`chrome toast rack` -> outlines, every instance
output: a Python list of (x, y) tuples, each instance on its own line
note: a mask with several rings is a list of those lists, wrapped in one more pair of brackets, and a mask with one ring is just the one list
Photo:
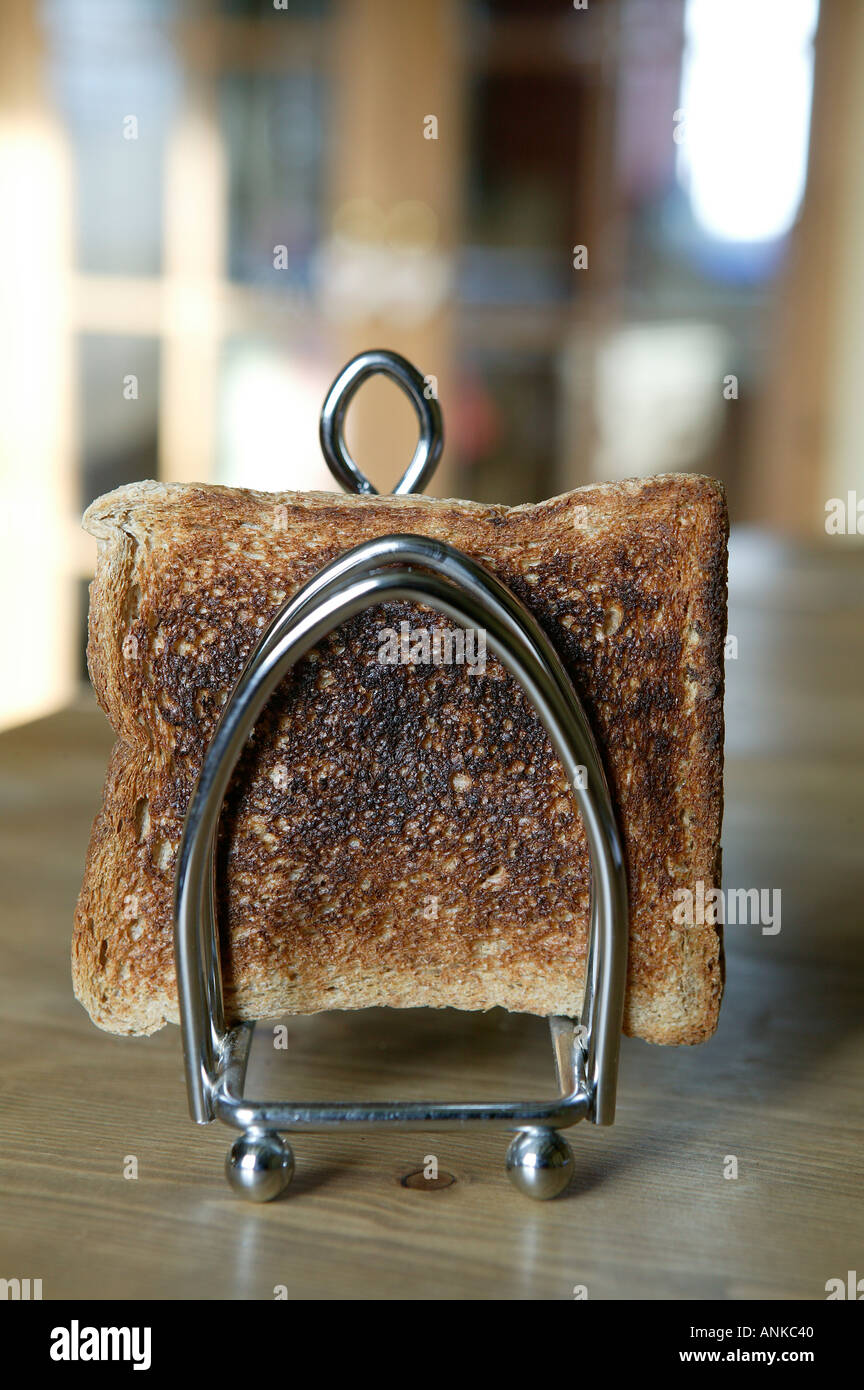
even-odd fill
[[(526, 607), (488, 570), (450, 545), (421, 536), (393, 534), (358, 545), (322, 569), (280, 609), (258, 643), (223, 710), (189, 804), (175, 878), (174, 918), (176, 967), (188, 1095), (192, 1118), (203, 1125), (217, 1118), (241, 1132), (225, 1160), (228, 1180), (237, 1193), (257, 1203), (276, 1198), (293, 1176), (294, 1156), (282, 1134), (323, 1131), (343, 1126), (362, 1131), (384, 1126), (419, 1131), (487, 1125), (515, 1133), (507, 1154), (507, 1170), (518, 1190), (538, 1199), (554, 1197), (569, 1184), (574, 1155), (559, 1131), (585, 1118), (600, 1126), (613, 1123), (627, 960), (628, 900), (622, 843), (597, 746), (579, 700), (552, 645)], [(226, 1024), (214, 892), (216, 837), (223, 801), (240, 754), (269, 698), (294, 665), (341, 623), (365, 609), (399, 599), (428, 606), (465, 628), (485, 629), (488, 648), (520, 684), (539, 715), (563, 767), (587, 837), (591, 869), (590, 941), (581, 1018), (549, 1018), (558, 1094), (549, 1100), (494, 1102), (297, 1103), (248, 1099), (243, 1092), (254, 1023)], [(383, 371), (408, 393), (420, 418), (420, 440), (395, 494), (418, 491), (432, 474), (444, 444), (440, 410), (416, 368), (395, 353), (373, 350), (350, 361), (331, 387), (322, 410), (320, 438), (330, 469), (346, 489), (369, 495), (376, 492), (351, 458), (344, 441), (344, 417), (351, 397), (366, 377)]]

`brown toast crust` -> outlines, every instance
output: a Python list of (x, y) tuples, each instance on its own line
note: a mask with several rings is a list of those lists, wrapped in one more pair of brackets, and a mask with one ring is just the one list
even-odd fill
[[(99, 1027), (142, 1035), (178, 1018), (172, 946), (172, 876), (185, 810), (218, 715), (260, 633), (282, 603), (325, 563), (364, 539), (398, 531), (445, 539), (489, 566), (533, 611), (565, 662), (599, 740), (626, 844), (632, 924), (624, 1031), (661, 1043), (695, 1043), (714, 1032), (722, 990), (722, 945), (717, 927), (674, 925), (675, 888), (719, 887), (727, 518), (721, 485), (691, 474), (587, 487), (537, 505), (510, 508), (417, 497), (375, 499), (147, 482), (119, 489), (91, 504), (83, 524), (99, 541), (98, 567), (91, 591), (89, 666), (100, 703), (117, 734), (74, 922), (74, 991)], [(301, 662), (272, 698), (235, 773), (222, 816), (218, 892), (228, 1016), (253, 1018), (382, 1004), (578, 1014), (586, 959), (589, 870), (585, 835), (541, 723), (512, 677), (489, 655), (484, 676), (460, 666), (382, 666), (377, 659), (382, 627), (447, 625), (427, 610), (398, 602), (355, 617)]]

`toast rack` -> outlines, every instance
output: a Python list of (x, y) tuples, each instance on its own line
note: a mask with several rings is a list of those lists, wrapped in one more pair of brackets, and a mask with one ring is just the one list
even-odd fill
[[(393, 534), (359, 544), (323, 568), (282, 606), (259, 641), (222, 712), (188, 807), (175, 879), (174, 906), (175, 957), (189, 1106), (194, 1120), (203, 1125), (217, 1118), (241, 1132), (225, 1159), (228, 1182), (238, 1194), (257, 1203), (274, 1199), (289, 1185), (294, 1169), (293, 1152), (281, 1134), (384, 1127), (421, 1131), (488, 1126), (516, 1133), (507, 1152), (506, 1169), (518, 1190), (543, 1200), (563, 1192), (573, 1172), (573, 1151), (559, 1132), (585, 1118), (601, 1126), (613, 1123), (628, 947), (628, 897), (622, 843), (598, 749), (581, 705), (556, 652), (532, 615), (507, 587), (481, 565), (447, 543), (419, 536)], [(531, 698), (563, 767), (587, 836), (591, 867), (590, 940), (581, 1018), (549, 1017), (558, 1095), (542, 1101), (315, 1103), (252, 1100), (243, 1094), (254, 1023), (226, 1024), (214, 892), (216, 836), (222, 805), (235, 765), (268, 699), (293, 666), (342, 622), (370, 607), (399, 599), (435, 609), (465, 628), (485, 629), (487, 646)], [(411, 461), (394, 491), (401, 495), (420, 489), (433, 472), (444, 444), (440, 409), (419, 372), (398, 354), (376, 349), (352, 359), (333, 383), (322, 409), (319, 439), (332, 472), (345, 489), (369, 495), (377, 492), (352, 459), (343, 440), (347, 406), (362, 381), (377, 372), (391, 376), (411, 398), (420, 420), (420, 437)]]

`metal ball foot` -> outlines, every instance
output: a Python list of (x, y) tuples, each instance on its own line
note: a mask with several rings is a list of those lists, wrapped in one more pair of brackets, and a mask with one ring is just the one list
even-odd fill
[(248, 1131), (236, 1140), (226, 1156), (225, 1167), (227, 1180), (235, 1193), (247, 1200), (261, 1203), (273, 1200), (287, 1188), (294, 1174), (294, 1156), (290, 1147), (277, 1133), (266, 1131)]
[(506, 1163), (508, 1175), (516, 1188), (524, 1194), (537, 1200), (548, 1200), (561, 1194), (569, 1184), (574, 1170), (573, 1152), (565, 1139), (555, 1130), (538, 1128), (521, 1131), (513, 1139), (508, 1149)]

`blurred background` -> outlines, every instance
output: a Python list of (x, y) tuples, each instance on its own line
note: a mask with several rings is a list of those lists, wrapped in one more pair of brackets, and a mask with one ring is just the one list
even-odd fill
[[(850, 501), (849, 547), (864, 438), (858, 383), (864, 363), (864, 4), (846, 0), (417, 0), (5, 0), (0, 11), (0, 410), (4, 680), (0, 689), (0, 724), (11, 725), (61, 707), (82, 683), (86, 596), (96, 545), (79, 531), (80, 512), (98, 493), (141, 478), (212, 481), (263, 488), (333, 488), (316, 443), (319, 408), (329, 382), (347, 358), (367, 346), (396, 347), (436, 380), (448, 430), (445, 457), (431, 492), (509, 503), (537, 500), (590, 481), (681, 469), (708, 472), (726, 481), (733, 521), (787, 537), (825, 537), (827, 502)], [(416, 424), (410, 405), (390, 383), (370, 382), (352, 407), (348, 443), (382, 491), (394, 483), (413, 449)]]
[[(597, 1298), (823, 1298), (827, 1280), (863, 1265), (864, 894), (864, 0), (194, 0), (0, 0), (0, 794), (0, 1048), (6, 1064), (0, 1144), (0, 1274), (45, 1275), (45, 1297), (262, 1297), (288, 1277), (292, 1297), (568, 1297), (577, 1279)], [(577, 1199), (546, 1208), (502, 1202), (484, 1135), (454, 1135), (439, 1151), (457, 1182), (436, 1198), (404, 1188), (404, 1137), (303, 1139), (298, 1182), (312, 1199), (273, 1205), (264, 1228), (245, 1205), (213, 1201), (224, 1140), (212, 1132), (190, 1145), (175, 1030), (135, 1042), (96, 1033), (70, 991), (67, 937), (113, 734), (85, 684), (84, 639), (95, 543), (79, 529), (82, 510), (98, 493), (144, 477), (272, 488), (335, 488), (317, 446), (318, 415), (329, 382), (358, 350), (397, 348), (438, 384), (447, 443), (431, 492), (508, 503), (538, 500), (589, 482), (682, 469), (724, 479), (731, 517), (723, 882), (782, 899), (782, 933), (742, 924), (726, 930), (727, 992), (717, 1036), (703, 1048), (664, 1049), (624, 1040), (617, 1127), (578, 1146)], [(538, 1022), (494, 1013), (430, 1021), (412, 1011), (400, 1018), (297, 1020), (280, 1092), (344, 1097), (370, 1090), (482, 1095), (487, 1074), (508, 1094), (530, 1061), (539, 1094), (550, 1084)], [(417, 420), (397, 387), (380, 380), (363, 385), (347, 421), (353, 455), (382, 491), (390, 489), (413, 451)], [(119, 1155), (141, 1154), (142, 1183), (121, 1180)], [(34, 1134), (50, 1133), (52, 1170), (32, 1159)], [(729, 1154), (741, 1157), (741, 1182), (725, 1182)], [(387, 1181), (397, 1217), (379, 1220)]]

